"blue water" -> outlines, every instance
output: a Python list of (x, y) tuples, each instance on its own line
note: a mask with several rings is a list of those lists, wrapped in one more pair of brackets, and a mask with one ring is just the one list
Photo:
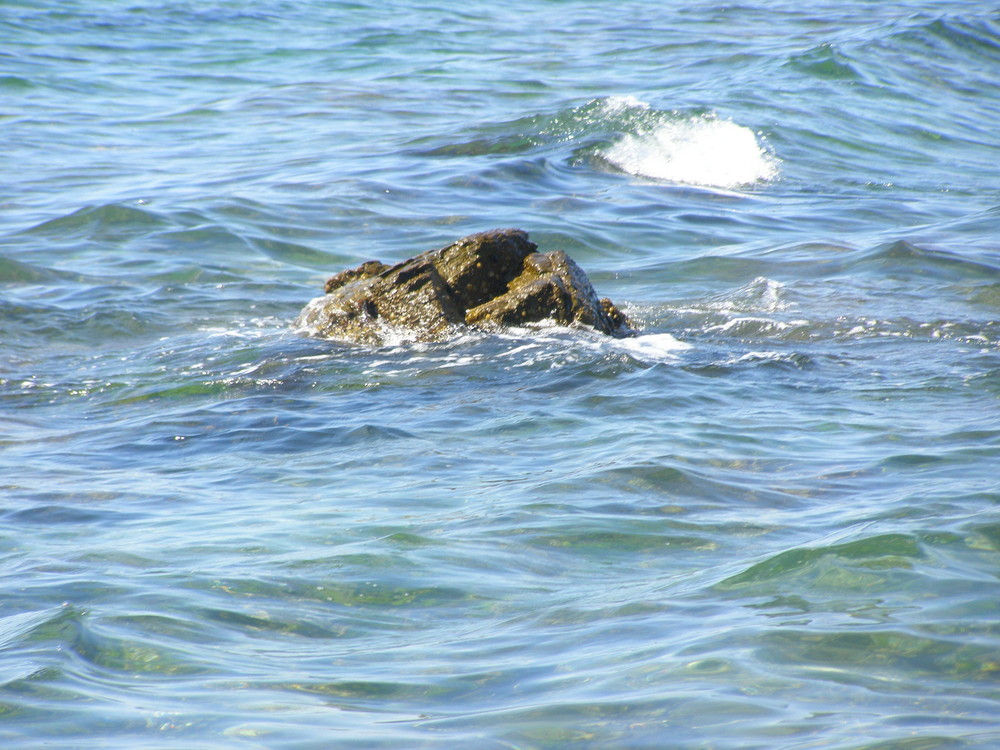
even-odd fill
[[(100, 3), (0, 1), (0, 746), (19, 749), (640, 748), (715, 750), (937, 750), (1000, 748), (1000, 10), (982, 1), (692, 2), (567, 0), (334, 2), (109, 0)], [(391, 263), (486, 228), (520, 226), (544, 250), (565, 249), (641, 329), (632, 340), (549, 326), (419, 344), (401, 334), (381, 348), (352, 347), (294, 330), (291, 322), (331, 274), (374, 257)]]

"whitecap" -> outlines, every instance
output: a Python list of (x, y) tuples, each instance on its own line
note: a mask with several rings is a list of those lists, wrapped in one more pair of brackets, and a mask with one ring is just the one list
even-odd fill
[(644, 361), (671, 361), (676, 359), (678, 352), (691, 349), (692, 345), (677, 339), (669, 333), (652, 333), (650, 334), (642, 334), (632, 337), (614, 340), (617, 347), (625, 351), (635, 358)]
[(732, 121), (711, 115), (704, 115), (681, 120), (661, 122), (645, 133), (625, 135), (605, 150), (602, 155), (610, 163), (629, 174), (684, 184), (723, 188), (734, 188), (775, 179), (779, 173), (780, 160), (770, 152), (753, 131)]
[(650, 109), (649, 103), (643, 101), (632, 95), (614, 95), (600, 101), (604, 115), (617, 115), (632, 110), (636, 110), (645, 111)]

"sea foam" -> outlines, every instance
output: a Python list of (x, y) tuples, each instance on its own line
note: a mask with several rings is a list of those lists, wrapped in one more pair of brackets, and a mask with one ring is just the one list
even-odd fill
[(655, 362), (660, 361), (671, 361), (677, 358), (677, 353), (683, 351), (691, 349), (693, 345), (679, 340), (667, 333), (644, 333), (637, 336), (614, 340), (618, 347), (638, 359)]
[(669, 121), (661, 121), (645, 132), (626, 134), (602, 152), (603, 157), (617, 168), (634, 175), (678, 183), (730, 189), (773, 180), (778, 176), (780, 160), (769, 151), (753, 131), (732, 121), (710, 114)]

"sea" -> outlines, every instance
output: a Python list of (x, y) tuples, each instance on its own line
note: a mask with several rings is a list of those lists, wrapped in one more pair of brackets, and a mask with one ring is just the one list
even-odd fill
[[(994, 750), (1000, 746), (1000, 5), (979, 0), (462, 0), (0, 0), (0, 746), (7, 750), (555, 750)], [(542, 251), (565, 250), (629, 317), (638, 335), (622, 338), (551, 324), (489, 332), (467, 330), (431, 344), (398, 330), (379, 347), (318, 338), (293, 323), (330, 275), (374, 258), (392, 264), (478, 231), (523, 228)]]

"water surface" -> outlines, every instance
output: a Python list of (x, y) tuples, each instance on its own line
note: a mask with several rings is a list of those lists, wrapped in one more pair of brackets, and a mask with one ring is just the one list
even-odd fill
[[(1000, 745), (1000, 279), (998, 150), (1000, 13), (975, 2), (813, 3), (509, 2), (172, 3), (114, 0), (102, 4), (3, 2), (0, 18), (0, 737), (7, 748), (697, 748), (701, 750), (982, 750)], [(551, 326), (364, 349), (302, 336), (290, 324), (330, 274), (372, 258), (395, 262), (478, 230), (521, 226), (543, 250), (565, 249), (641, 329), (632, 340)]]

